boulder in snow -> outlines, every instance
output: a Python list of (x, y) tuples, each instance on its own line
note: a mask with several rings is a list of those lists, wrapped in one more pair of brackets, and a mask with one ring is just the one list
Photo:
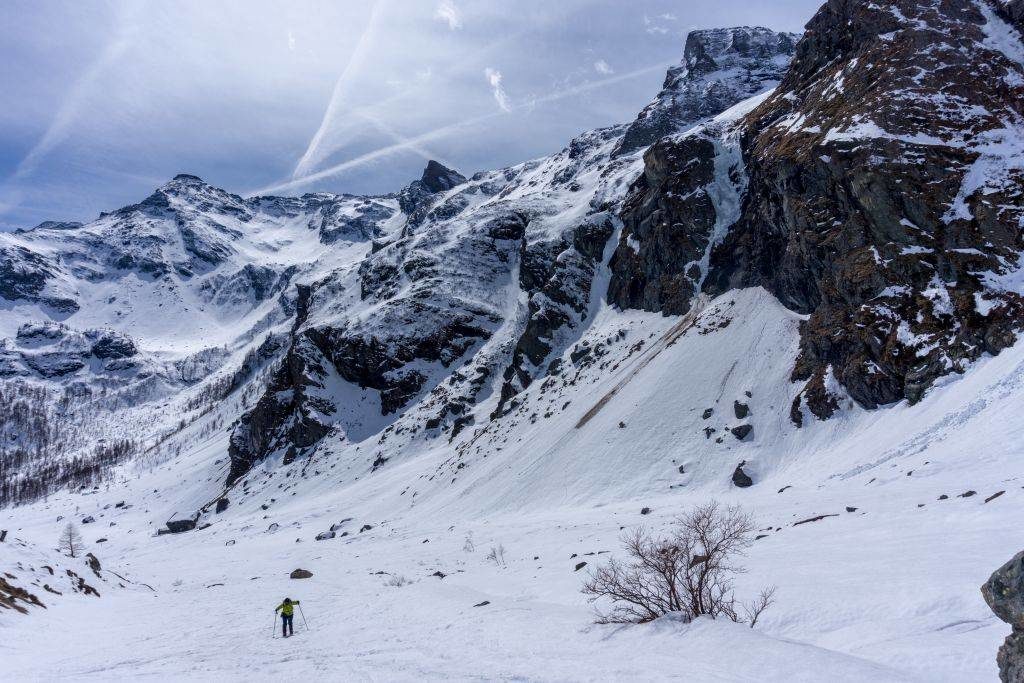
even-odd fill
[(735, 486), (742, 488), (750, 487), (753, 483), (753, 481), (749, 475), (742, 469), (746, 462), (745, 460), (736, 467), (732, 476), (732, 480)]
[(748, 437), (752, 430), (752, 426), (748, 424), (742, 424), (730, 429), (730, 431), (738, 440), (743, 441)]
[(166, 526), (170, 533), (182, 533), (195, 529), (197, 524), (197, 517), (174, 517), (166, 522)]
[(304, 569), (299, 568), (294, 570), (290, 573), (290, 579), (305, 579), (310, 578), (313, 576), (312, 572)]
[(1000, 619), (1011, 625), (1012, 631), (998, 651), (997, 658), (1001, 680), (1005, 683), (1024, 681), (1024, 551), (1022, 551), (993, 573), (981, 589), (984, 598), (991, 609)]

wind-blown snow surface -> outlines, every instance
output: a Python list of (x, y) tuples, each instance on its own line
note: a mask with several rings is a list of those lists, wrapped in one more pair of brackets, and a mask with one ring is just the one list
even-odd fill
[[(366, 680), (461, 679), (587, 680), (631, 679), (752, 680), (880, 680), (989, 680), (996, 674), (994, 655), (1006, 629), (986, 608), (977, 587), (1019, 544), (1024, 515), (1017, 408), (1024, 397), (1024, 344), (981, 362), (919, 403), (870, 412), (848, 407), (833, 419), (795, 430), (785, 417), (794, 387), (783, 379), (796, 344), (798, 318), (760, 289), (737, 291), (708, 303), (690, 326), (679, 327), (680, 319), (601, 307), (587, 336), (599, 340), (625, 328), (624, 349), (645, 338), (645, 351), (619, 356), (618, 368), (585, 367), (566, 388), (530, 386), (523, 423), (505, 435), (502, 420), (475, 440), (481, 451), (459, 472), (455, 486), (439, 475), (454, 453), (446, 443), (423, 449), (364, 477), (339, 473), (356, 457), (354, 450), (337, 451), (318, 478), (305, 479), (268, 465), (269, 486), (247, 498), (232, 491), (232, 505), (204, 531), (156, 538), (153, 530), (174, 511), (196, 509), (211, 489), (180, 473), (206, 470), (213, 480), (222, 476), (224, 434), (150, 472), (123, 470), (124, 481), (87, 496), (61, 493), (40, 504), (4, 511), (13, 535), (46, 547), (60, 533), (57, 514), (97, 517), (82, 529), (89, 547), (109, 568), (156, 591), (106, 590), (101, 597), (65, 596), (26, 616), (0, 613), (0, 649), (6, 674), (15, 679), (155, 677), (267, 680), (287, 676)], [(754, 630), (726, 622), (661, 622), (631, 627), (598, 626), (579, 588), (586, 572), (618, 549), (619, 529), (643, 524), (660, 530), (677, 514), (710, 498), (742, 505), (754, 514), (763, 535), (749, 550), (741, 592), (775, 583), (778, 601)], [(286, 595), (300, 600), (308, 624), (294, 640), (272, 639), (273, 607)], [(754, 433), (742, 444), (726, 432), (737, 398), (751, 405)], [(742, 459), (756, 484), (747, 490), (731, 486), (728, 475)], [(622, 386), (582, 427), (575, 426), (617, 384)], [(335, 539), (317, 542), (312, 537), (347, 518)], [(531, 424), (529, 414), (553, 402), (559, 409)], [(287, 578), (297, 566), (315, 573), (306, 582)], [(499, 545), (506, 551), (504, 566), (485, 559)], [(138, 504), (124, 511), (112, 506), (122, 500)], [(703, 426), (719, 430), (707, 440)]]

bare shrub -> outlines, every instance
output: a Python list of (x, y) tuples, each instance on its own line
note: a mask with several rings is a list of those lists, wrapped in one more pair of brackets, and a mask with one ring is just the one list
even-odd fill
[(506, 567), (505, 552), (504, 546), (500, 544), (495, 547), (493, 545), (485, 559), (492, 562), (497, 566), (502, 567)]
[(725, 617), (733, 621), (747, 623), (753, 628), (762, 612), (773, 603), (774, 587), (764, 588), (757, 599), (748, 603), (739, 602), (734, 596), (733, 576), (746, 571), (735, 562), (750, 543), (754, 526), (753, 519), (738, 507), (723, 508), (716, 501), (695, 508), (675, 521), (667, 537), (658, 539), (643, 527), (627, 532), (622, 538), (628, 560), (622, 561), (612, 559), (592, 572), (581, 590), (593, 601), (605, 599), (613, 603), (610, 612), (598, 612), (598, 623), (644, 623), (670, 613), (680, 613), (687, 622), (699, 616)]
[(82, 551), (84, 546), (82, 538), (76, 527), (72, 523), (68, 523), (59, 538), (58, 545), (58, 549), (63, 552), (74, 558)]
[(386, 582), (386, 586), (399, 588), (409, 584), (410, 582), (407, 578), (401, 575), (397, 574), (390, 574)]
[(468, 532), (466, 536), (463, 548), (463, 551), (469, 553), (475, 552), (475, 544), (472, 538), (472, 532)]

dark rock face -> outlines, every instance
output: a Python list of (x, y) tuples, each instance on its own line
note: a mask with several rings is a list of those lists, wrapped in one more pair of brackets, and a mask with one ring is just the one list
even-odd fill
[(413, 182), (398, 195), (400, 207), (407, 215), (411, 216), (431, 202), (436, 194), (449, 190), (465, 182), (466, 178), (454, 170), (448, 168), (436, 161), (430, 160), (424, 170), (420, 180)]
[(311, 578), (314, 574), (308, 570), (299, 568), (292, 571), (289, 575), (291, 579), (304, 579)]
[(97, 341), (92, 346), (91, 353), (98, 358), (108, 359), (113, 358), (127, 358), (137, 354), (137, 348), (131, 338), (125, 335), (108, 331), (103, 333)]
[(197, 527), (197, 518), (176, 518), (166, 522), (166, 526), (170, 533), (182, 533), (193, 530)]
[(423, 187), (431, 192), (435, 193), (449, 190), (465, 182), (466, 178), (458, 172), (446, 167), (435, 160), (430, 160), (424, 170), (420, 180)]
[(1024, 550), (993, 573), (986, 583), (981, 587), (982, 594), (987, 604), (1000, 619), (1011, 625), (1012, 631), (999, 650), (997, 657), (1001, 680), (1007, 683), (1018, 683), (1024, 680)]
[[(608, 299), (618, 305), (680, 315), (700, 291), (715, 296), (737, 287), (764, 286), (790, 308), (810, 316), (801, 331), (801, 348), (792, 377), (805, 385), (792, 408), (793, 422), (803, 421), (803, 407), (822, 420), (837, 411), (844, 392), (863, 407), (873, 408), (904, 399), (917, 402), (938, 377), (959, 370), (982, 353), (997, 353), (1013, 343), (1024, 321), (1024, 299), (1009, 282), (1024, 244), (1024, 172), (1014, 147), (1024, 110), (1024, 69), (993, 35), (1020, 42), (1010, 23), (1020, 23), (1020, 1), (1005, 3), (905, 0), (865, 3), (852, 0), (830, 0), (810, 22), (781, 85), (738, 124), (713, 124), (655, 142), (645, 154), (645, 172), (632, 188), (622, 211), (623, 235), (613, 257)], [(688, 47), (687, 64), (694, 70), (717, 63), (713, 51)], [(979, 79), (998, 85), (988, 90), (973, 87)]]
[[(285, 449), (285, 461), (293, 461), (297, 453), (313, 445), (329, 433), (331, 425), (324, 422), (323, 417), (333, 415), (336, 409), (332, 403), (317, 395), (317, 390), (323, 388), (327, 370), (324, 355), (309, 337), (302, 335), (295, 338), (284, 359), (268, 383), (267, 389), (252, 410), (243, 416), (232, 432), (228, 451), (231, 463), (228, 480), (229, 484), (234, 482), (254, 464), (278, 449)], [(299, 323), (305, 319), (309, 290), (300, 287)]]
[(644, 174), (632, 187), (623, 208), (621, 217), (625, 225), (619, 245), (611, 259), (612, 276), (608, 292), (609, 300), (623, 308), (637, 308), (679, 315), (686, 312), (703, 279), (702, 260), (709, 246), (717, 215), (707, 187), (715, 181), (715, 144), (703, 136), (689, 136), (679, 140), (669, 138), (654, 144), (644, 155)]
[(150, 359), (141, 357), (133, 339), (126, 334), (109, 329), (97, 329), (77, 330), (64, 324), (46, 321), (26, 323), (20, 326), (15, 337), (16, 344), (0, 344), (0, 377), (35, 376), (45, 379), (63, 381), (89, 367), (89, 376), (124, 385), (142, 376), (142, 367), (155, 368)]
[(681, 136), (670, 135), (720, 113), (750, 97), (774, 87), (782, 79), (799, 36), (757, 28), (738, 28), (693, 32), (688, 36), (684, 66), (669, 72), (664, 91), (645, 109), (624, 135), (621, 150), (651, 145), (644, 155), (644, 173), (631, 188), (620, 214), (624, 225), (620, 241), (611, 261), (612, 274), (608, 292), (609, 300), (620, 307), (680, 314), (687, 312), (695, 295), (700, 292), (708, 273), (711, 249), (735, 219), (745, 180), (739, 143), (728, 122), (709, 122)]
[(616, 150), (616, 155), (645, 147), (666, 136), (675, 133), (708, 117), (713, 116), (742, 100), (776, 86), (781, 80), (799, 38), (797, 34), (779, 33), (760, 27), (740, 27), (736, 28), (691, 31), (686, 40), (683, 62), (668, 71), (662, 90), (629, 127)]
[[(801, 351), (792, 379), (807, 382), (807, 406), (819, 417), (826, 418), (835, 407), (820, 390), (828, 373), (863, 407), (872, 408), (903, 399), (917, 401), (938, 376), (957, 371), (984, 352), (997, 353), (1012, 343), (1024, 317), (1023, 298), (998, 283), (1019, 262), (1024, 214), (1024, 170), (988, 145), (1009, 136), (1024, 112), (1024, 77), (1021, 66), (993, 46), (987, 35), (1001, 19), (985, 5), (952, 1), (892, 0), (874, 3), (830, 0), (811, 21), (784, 82), (745, 122), (743, 153), (750, 179), (743, 214), (713, 255), (706, 290), (715, 295), (733, 287), (762, 285), (793, 310), (811, 314), (801, 334)], [(973, 86), (981, 81), (999, 84), (991, 89)], [(935, 106), (948, 99), (957, 106)]]
[(81, 307), (73, 298), (48, 292), (46, 284), (58, 274), (58, 266), (45, 257), (22, 246), (0, 244), (0, 297), (12, 301), (23, 300), (41, 304), (52, 308), (61, 313), (68, 314), (76, 312)]
[(527, 324), (516, 343), (511, 362), (505, 371), (501, 399), (493, 415), (500, 415), (512, 397), (530, 385), (537, 373), (544, 370), (544, 362), (557, 346), (560, 333), (575, 326), (586, 318), (593, 279), (603, 257), (604, 246), (613, 231), (611, 218), (601, 212), (591, 217), (572, 232), (571, 240), (564, 238), (525, 246), (521, 252), (520, 285), (530, 295)]
[(1024, 0), (1002, 0), (996, 6), (997, 11), (1001, 12), (1004, 17), (1019, 31), (1024, 31)]
[(86, 563), (98, 578), (102, 578), (100, 573), (101, 569), (101, 564), (99, 560), (95, 555), (91, 553), (87, 553), (85, 557)]

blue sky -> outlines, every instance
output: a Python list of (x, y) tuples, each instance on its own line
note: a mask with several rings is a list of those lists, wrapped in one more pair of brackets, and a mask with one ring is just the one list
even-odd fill
[(6, 98), (0, 110), (0, 230), (34, 225), (44, 220), (84, 220), (142, 198), (178, 172), (189, 172), (236, 193), (388, 192), (417, 177), (427, 158), (435, 158), (467, 174), (554, 152), (582, 130), (629, 120), (659, 89), (666, 67), (679, 61), (686, 32), (695, 28), (758, 24), (781, 30), (800, 30), (822, 0), (546, 0), (542, 1), (392, 0), (262, 2), (258, 0), (146, 2), (138, 0), (63, 2), (7, 0), (0, 4), (0, 83)]

